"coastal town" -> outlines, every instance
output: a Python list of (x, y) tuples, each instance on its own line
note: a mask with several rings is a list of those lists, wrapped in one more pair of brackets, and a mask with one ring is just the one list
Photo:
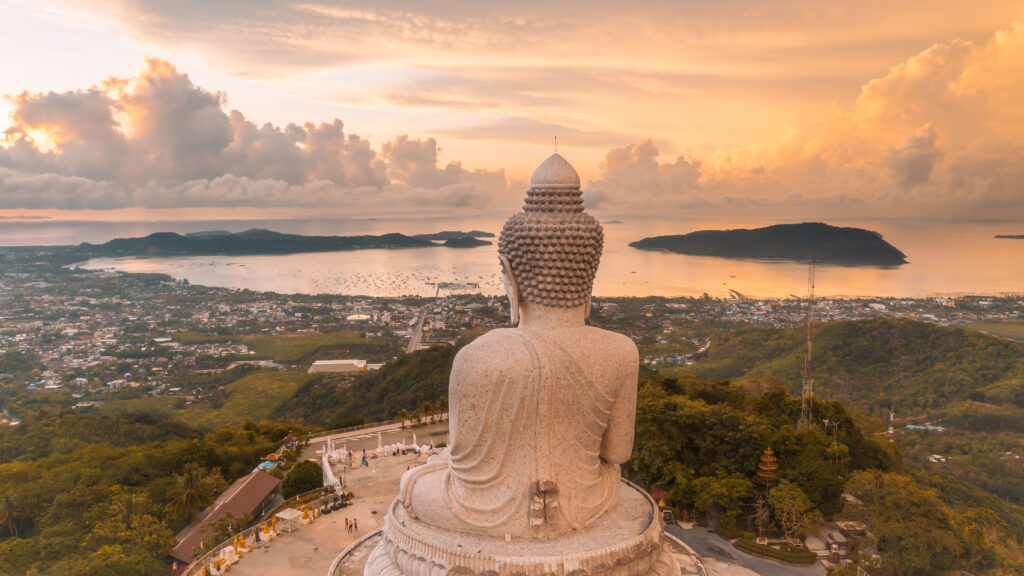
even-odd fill
[[(372, 366), (389, 362), (405, 351), (458, 341), (507, 324), (508, 311), (506, 299), (439, 289), (437, 298), (373, 298), (333, 295), (290, 295), (194, 285), (162, 275), (82, 270), (44, 252), (8, 251), (0, 255), (0, 398), (1, 418), (10, 423), (18, 422), (17, 405), (82, 409), (99, 406), (114, 398), (165, 397), (188, 403), (214, 399), (218, 373), (264, 368), (306, 372), (315, 361), (355, 358)], [(595, 298), (590, 323), (628, 334), (639, 346), (642, 363), (651, 366), (671, 364), (693, 365), (713, 343), (709, 334), (714, 327), (762, 326), (786, 327), (804, 324), (808, 319), (808, 299), (795, 296), (783, 299), (717, 298), (706, 296), (697, 298)], [(1016, 295), (918, 298), (824, 298), (814, 301), (813, 314), (815, 323), (878, 317), (908, 318), (944, 326), (970, 326), (984, 331), (988, 325), (1024, 320), (1024, 298)], [(282, 351), (282, 342), (303, 345)], [(197, 375), (206, 378), (210, 385), (197, 384)]]

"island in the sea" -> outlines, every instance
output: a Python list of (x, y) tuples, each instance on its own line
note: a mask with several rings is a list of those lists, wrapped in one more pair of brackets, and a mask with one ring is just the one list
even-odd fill
[(629, 245), (638, 249), (666, 251), (682, 254), (731, 258), (746, 258), (808, 261), (813, 251), (818, 262), (848, 265), (896, 266), (907, 263), (905, 254), (883, 239), (879, 232), (851, 227), (836, 227), (821, 222), (776, 225), (755, 229), (713, 230), (701, 230), (682, 235), (670, 235), (645, 238)]
[(412, 236), (416, 238), (434, 241), (445, 241), (458, 238), (494, 238), (496, 234), (477, 230), (473, 230), (466, 232), (461, 231), (445, 231), (428, 234), (417, 234)]
[(997, 239), (1024, 239), (1024, 235), (1007, 235), (999, 234), (994, 236)]
[(241, 232), (214, 231), (194, 233), (183, 235), (171, 232), (162, 232), (134, 238), (118, 238), (102, 244), (83, 243), (77, 248), (89, 257), (225, 255), (252, 255), (285, 254), (373, 249), (417, 248), (442, 246), (463, 247), (491, 244), (473, 236), (489, 234), (473, 230), (469, 233), (439, 233), (452, 235), (439, 238), (445, 242), (435, 242), (428, 238), (394, 233), (379, 235), (333, 236), (311, 236), (281, 233), (263, 229), (251, 229)]

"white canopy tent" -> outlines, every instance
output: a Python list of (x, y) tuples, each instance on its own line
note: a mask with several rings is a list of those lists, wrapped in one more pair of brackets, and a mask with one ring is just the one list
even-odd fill
[(294, 508), (288, 508), (276, 514), (275, 517), (279, 519), (278, 529), (288, 532), (292, 532), (300, 527), (302, 513)]

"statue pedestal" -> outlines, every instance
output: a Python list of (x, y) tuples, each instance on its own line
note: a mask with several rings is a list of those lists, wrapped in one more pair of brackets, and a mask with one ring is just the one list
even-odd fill
[(663, 546), (662, 534), (664, 527), (656, 505), (648, 495), (631, 484), (624, 483), (618, 503), (586, 528), (544, 538), (506, 538), (445, 530), (413, 518), (397, 500), (393, 502), (382, 530), (382, 540), (367, 560), (364, 576), (441, 576), (445, 575), (484, 576), (566, 576), (597, 575), (620, 576), (674, 576), (680, 573), (671, 554)]

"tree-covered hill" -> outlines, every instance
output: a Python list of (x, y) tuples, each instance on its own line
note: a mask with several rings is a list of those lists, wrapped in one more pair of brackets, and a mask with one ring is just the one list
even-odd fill
[(839, 402), (818, 403), (819, 415), (839, 424), (836, 441), (845, 448), (833, 458), (827, 454), (833, 439), (824, 435), (819, 427), (798, 434), (793, 425), (800, 415), (800, 401), (777, 384), (758, 397), (727, 381), (699, 380), (691, 375), (677, 379), (649, 377), (641, 381), (637, 413), (637, 437), (633, 457), (626, 469), (644, 486), (669, 485), (679, 501), (694, 502), (693, 482), (702, 477), (726, 477), (737, 474), (752, 479), (763, 450), (771, 446), (781, 462), (781, 477), (797, 483), (819, 509), (828, 514), (839, 511), (844, 474), (851, 470), (866, 469), (887, 470), (896, 467), (899, 459), (890, 449), (864, 433)]
[(16, 461), (0, 462), (0, 574), (81, 575), (148, 575), (165, 573), (167, 555), (174, 544), (173, 535), (205, 508), (233, 480), (247, 473), (293, 429), (288, 423), (247, 424), (244, 428), (198, 433), (179, 422), (131, 414), (50, 414), (43, 412), (25, 419), (17, 428), (0, 431), (0, 443), (7, 454), (22, 455)]
[[(641, 377), (637, 416), (637, 433), (633, 455), (623, 472), (639, 484), (664, 489), (681, 509), (695, 508), (707, 512), (727, 534), (737, 524), (755, 519), (761, 502), (768, 502), (767, 524), (783, 525), (781, 514), (786, 498), (808, 501), (811, 507), (799, 513), (811, 524), (816, 518), (858, 520), (867, 524), (870, 533), (851, 542), (853, 554), (876, 576), (928, 576), (966, 570), (974, 574), (1009, 575), (1024, 571), (1024, 510), (978, 488), (942, 474), (904, 468), (897, 449), (875, 434), (865, 434), (840, 402), (817, 401), (816, 414), (840, 426), (827, 432), (819, 423), (799, 432), (794, 426), (800, 412), (800, 400), (776, 382), (755, 393), (747, 387), (723, 381), (700, 380), (692, 376), (672, 378), (648, 374)], [(757, 482), (758, 463), (765, 448), (774, 449), (778, 468), (769, 488)], [(877, 550), (879, 558), (871, 560), (871, 550)]]
[[(1024, 344), (958, 328), (943, 327), (907, 319), (877, 318), (869, 320), (831, 322), (814, 328), (812, 370), (816, 394), (837, 399), (879, 418), (887, 416), (892, 405), (900, 415), (946, 414), (953, 424), (984, 426), (986, 421), (993, 421), (999, 427), (1024, 425), (1020, 409), (1024, 409)], [(802, 327), (787, 328), (753, 327), (716, 333), (705, 357), (688, 370), (702, 377), (726, 379), (752, 379), (759, 375), (773, 375), (786, 381), (795, 392), (800, 384), (806, 350), (806, 329)]]
[(310, 379), (276, 410), (276, 417), (302, 420), (309, 426), (337, 427), (364, 421), (372, 422), (395, 418), (400, 410), (413, 410), (422, 406), (424, 402), (434, 402), (447, 395), (451, 366), (458, 348), (449, 346), (434, 346), (402, 357), (385, 365), (379, 371), (340, 376), (322, 375)]
[(674, 235), (651, 237), (630, 243), (632, 247), (648, 250), (660, 250), (692, 255), (732, 258), (753, 258), (793, 260), (806, 262), (813, 251), (820, 262), (850, 265), (867, 265), (896, 266), (906, 263), (906, 257), (902, 252), (884, 240), (880, 234), (874, 231), (850, 227), (837, 227), (822, 223), (800, 223), (775, 225), (757, 229), (701, 230), (682, 235)]
[(202, 438), (202, 433), (179, 420), (160, 419), (148, 414), (138, 413), (105, 415), (89, 413), (79, 414), (69, 411), (63, 411), (52, 415), (45, 412), (27, 419), (17, 426), (8, 427), (0, 432), (0, 463), (15, 461), (27, 461), (59, 454), (69, 454), (96, 444), (110, 444), (116, 446), (132, 446), (158, 441), (167, 441)]

